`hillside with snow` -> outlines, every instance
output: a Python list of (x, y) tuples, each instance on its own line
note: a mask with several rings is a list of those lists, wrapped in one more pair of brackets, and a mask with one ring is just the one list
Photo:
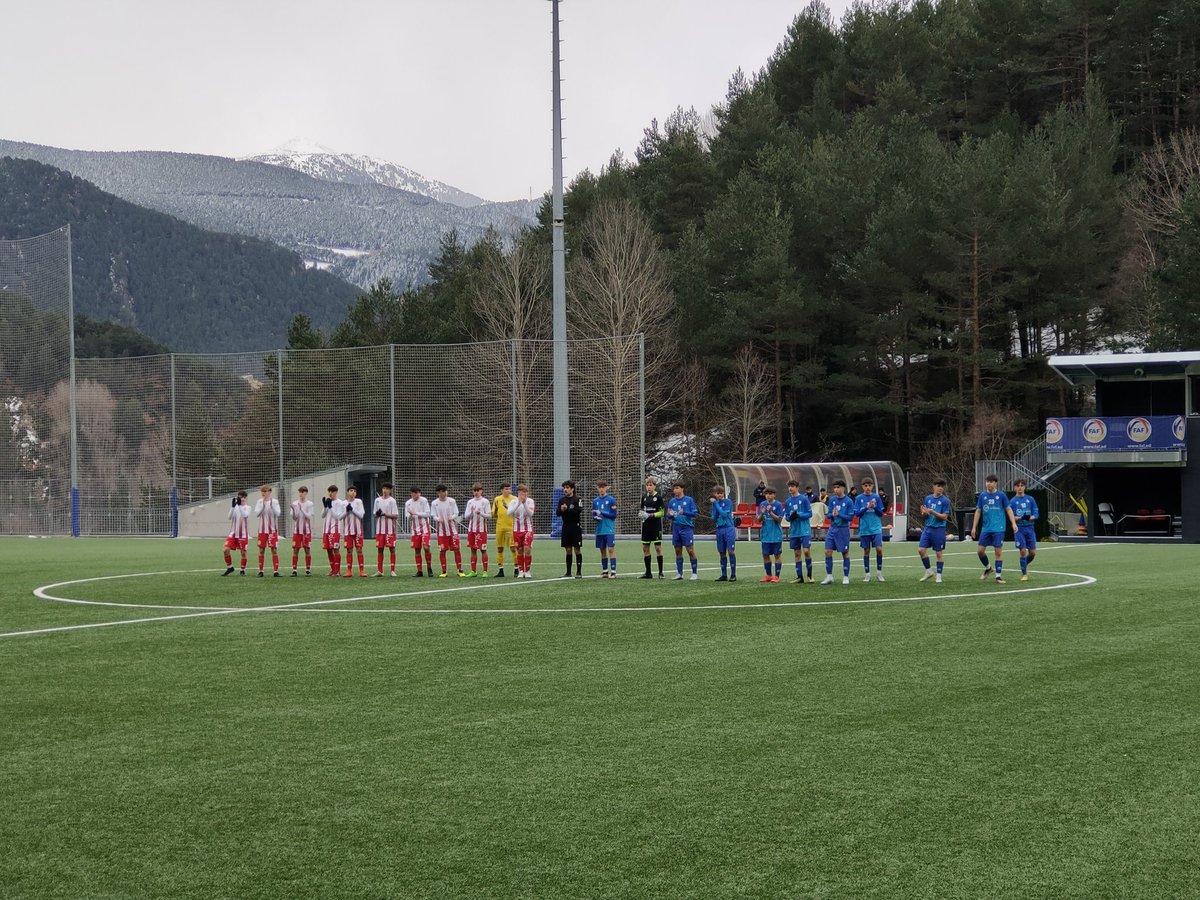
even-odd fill
[[(261, 238), (296, 252), (309, 267), (328, 271), (364, 289), (386, 276), (399, 288), (425, 283), (443, 234), (455, 229), (464, 243), (473, 244), (491, 227), (506, 235), (534, 222), (539, 201), (481, 202), (470, 207), (442, 201), (425, 193), (375, 181), (362, 166), (353, 181), (316, 177), (291, 166), (213, 156), (155, 151), (82, 151), (0, 140), (0, 157), (31, 159), (68, 171), (125, 200), (169, 214), (206, 229)], [(343, 154), (306, 154), (339, 157), (340, 162), (327, 161), (345, 174), (358, 165)], [(422, 190), (432, 191), (432, 180), (424, 179)]]
[(354, 184), (378, 184), (417, 194), (459, 207), (470, 208), (485, 204), (485, 200), (455, 187), (430, 178), (401, 165), (360, 154), (342, 153), (313, 142), (298, 138), (270, 151), (242, 159), (289, 168), (321, 180)]

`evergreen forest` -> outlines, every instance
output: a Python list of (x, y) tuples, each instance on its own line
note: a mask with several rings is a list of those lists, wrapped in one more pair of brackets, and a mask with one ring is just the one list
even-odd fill
[[(819, 0), (805, 7), (760, 71), (733, 73), (724, 99), (709, 111), (679, 110), (649, 125), (631, 160), (616, 154), (600, 172), (577, 176), (566, 197), (569, 328), (578, 337), (645, 331), (653, 446), (670, 448), (685, 471), (725, 459), (895, 459), (907, 467), (943, 472), (957, 459), (1006, 454), (1041, 432), (1045, 416), (1086, 412), (1090, 398), (1071, 390), (1047, 365), (1048, 356), (1098, 351), (1196, 349), (1200, 338), (1200, 4), (1178, 0), (920, 0), (855, 4), (839, 21)], [(424, 286), (403, 292), (378, 282), (333, 330), (318, 329), (305, 315), (293, 320), (288, 339), (297, 347), (549, 337), (549, 202), (535, 225), (513, 241), (491, 234), (470, 247), (449, 232)]]

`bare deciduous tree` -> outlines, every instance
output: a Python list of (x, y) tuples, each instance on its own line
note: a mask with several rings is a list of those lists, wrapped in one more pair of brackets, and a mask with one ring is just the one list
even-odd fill
[(1166, 142), (1158, 141), (1142, 156), (1140, 177), (1136, 178), (1124, 198), (1126, 208), (1131, 214), (1139, 235), (1147, 266), (1155, 264), (1157, 242), (1163, 236), (1173, 235), (1179, 227), (1182, 204), (1190, 185), (1200, 177), (1200, 130), (1186, 129), (1171, 135)]
[[(462, 451), (473, 458), (483, 451), (500, 458), (512, 456), (515, 430), (516, 457), (513, 461), (516, 478), (531, 478), (540, 465), (549, 436), (536, 427), (549, 396), (549, 348), (543, 342), (550, 337), (550, 249), (523, 233), (505, 247), (494, 237), (483, 256), (479, 277), (474, 282), (476, 311), (479, 323), (478, 341), (502, 341), (480, 352), (492, 354), (480, 369), (464, 367), (455, 371), (463, 380), (463, 389), (455, 394), (463, 398), (455, 415), (464, 431), (478, 436), (476, 444)], [(499, 384), (502, 404), (511, 404), (510, 415), (499, 415), (492, 397), (479, 397), (481, 383), (493, 388)]]
[(732, 444), (740, 462), (760, 461), (762, 454), (774, 445), (774, 419), (769, 409), (774, 389), (772, 374), (766, 361), (757, 354), (751, 345), (746, 344), (736, 354), (731, 380), (726, 394), (734, 414), (731, 431)]
[[(646, 216), (627, 200), (602, 200), (592, 209), (582, 229), (582, 250), (569, 271), (570, 319), (574, 336), (594, 340), (594, 362), (572, 367), (572, 390), (582, 402), (575, 404), (572, 421), (610, 436), (602, 453), (595, 441), (584, 443), (581, 449), (595, 458), (580, 461), (597, 471), (606, 472), (613, 483), (628, 491), (638, 473), (641, 402), (641, 334), (645, 339), (644, 380), (650, 387), (664, 382), (670, 359), (669, 325), (673, 307), (670, 279), (659, 243)], [(648, 404), (666, 403), (667, 396), (647, 392), (648, 416), (655, 410)]]

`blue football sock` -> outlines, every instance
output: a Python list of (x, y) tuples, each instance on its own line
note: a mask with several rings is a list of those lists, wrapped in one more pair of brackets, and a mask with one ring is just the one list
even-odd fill
[(799, 560), (795, 564), (796, 577), (802, 577), (802, 564)]
[(843, 572), (844, 576), (848, 577), (850, 573), (851, 569), (851, 563), (848, 556), (843, 558)]
[(1020, 566), (1022, 574), (1027, 574), (1028, 562), (1026, 557), (1022, 557), (1020, 560)]
[(944, 565), (943, 561), (938, 560), (936, 564), (936, 570), (937, 574), (942, 574), (943, 570), (943, 565)]
[(771, 568), (769, 559), (765, 558), (763, 564), (764, 570), (766, 575), (771, 576)]
[(781, 560), (777, 559), (775, 563), (774, 572), (775, 577), (779, 576), (782, 568), (782, 564)]
[(813, 565), (811, 558), (805, 560), (807, 575), (810, 579), (812, 577)]
[(832, 575), (833, 571), (833, 562), (831, 556), (827, 556), (825, 559), (825, 566), (827, 574)]
[(878, 552), (876, 555), (876, 564), (877, 571), (882, 571), (883, 567), (884, 559), (882, 552)]
[(683, 573), (683, 562), (682, 557), (676, 557), (676, 564), (677, 574), (682, 575)]
[(931, 569), (931, 564), (928, 557), (922, 557), (921, 560), (923, 567), (927, 570)]
[(730, 551), (729, 556), (730, 572), (731, 576), (736, 575), (736, 557), (734, 553)]
[(691, 560), (691, 570), (692, 574), (698, 574), (698, 560), (694, 556)]
[(980, 562), (986, 569), (989, 565), (988, 558), (986, 553), (980, 552), (978, 555)]
[(601, 559), (602, 571), (607, 573), (608, 567), (608, 558), (603, 555)]
[(1002, 572), (1003, 565), (1002, 560), (997, 559), (995, 563), (995, 571), (996, 577), (1000, 577)]
[(869, 557), (870, 556), (864, 555), (863, 560), (864, 572), (869, 574), (870, 570)]
[(720, 559), (721, 575), (727, 577), (728, 571), (728, 561), (726, 556), (721, 556)]

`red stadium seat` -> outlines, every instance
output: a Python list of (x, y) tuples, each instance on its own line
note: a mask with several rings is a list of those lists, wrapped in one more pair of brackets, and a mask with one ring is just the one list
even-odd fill
[(759, 528), (759, 523), (754, 515), (743, 515), (737, 521), (737, 529), (746, 529), (747, 533), (746, 540), (752, 540), (752, 534), (753, 530)]

